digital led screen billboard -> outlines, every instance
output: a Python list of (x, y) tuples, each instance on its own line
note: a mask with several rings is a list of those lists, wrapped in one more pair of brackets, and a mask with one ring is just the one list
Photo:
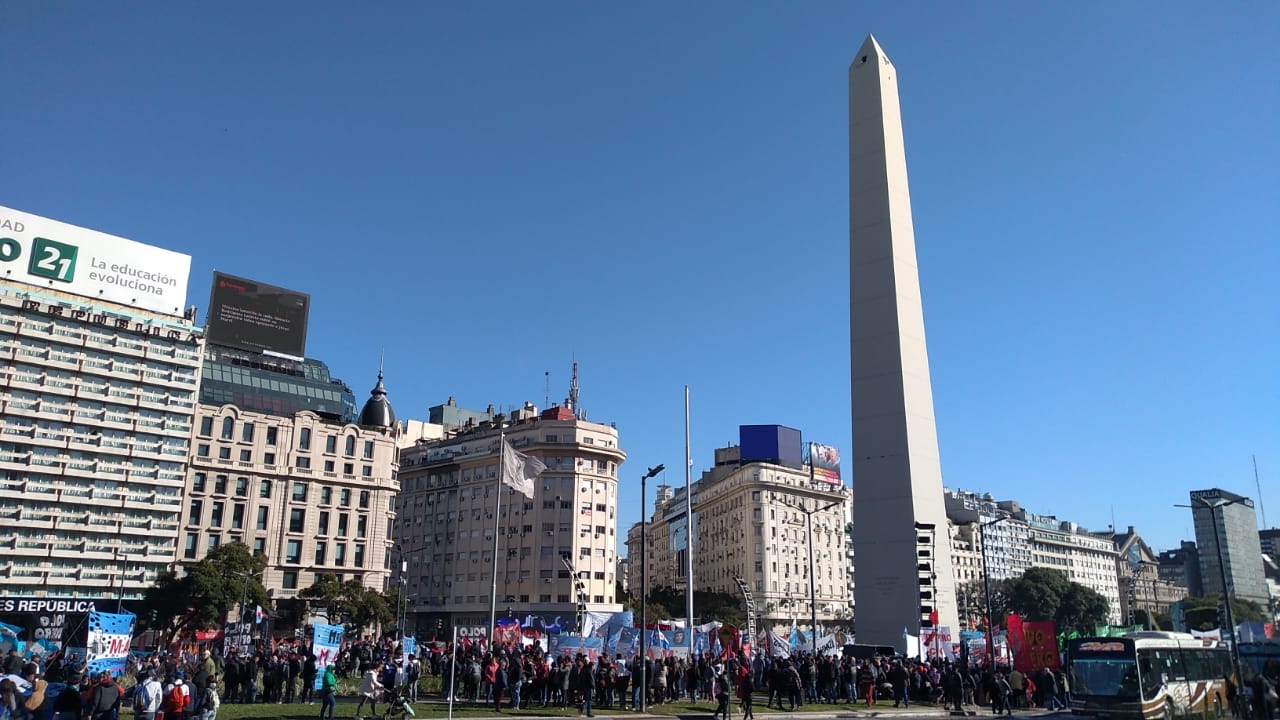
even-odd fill
[(269, 351), (295, 357), (304, 357), (310, 295), (215, 271), (206, 326), (206, 337), (210, 342), (253, 351)]
[(798, 468), (802, 466), (801, 434), (799, 430), (779, 425), (740, 425), (739, 432), (741, 461), (745, 463), (754, 461), (767, 462)]
[(805, 445), (804, 452), (805, 456), (804, 463), (810, 466), (813, 479), (829, 483), (833, 485), (842, 485), (840, 470), (840, 453), (838, 448), (814, 442), (810, 442)]

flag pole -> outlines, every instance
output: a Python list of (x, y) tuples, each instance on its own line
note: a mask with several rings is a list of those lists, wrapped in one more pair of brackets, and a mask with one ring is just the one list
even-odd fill
[(692, 462), (690, 444), (689, 386), (685, 384), (685, 449), (686, 453), (685, 474), (686, 487), (685, 506), (686, 553), (685, 562), (686, 592), (686, 637), (688, 645), (688, 662), (693, 663), (693, 600), (694, 584), (692, 555), (694, 551), (694, 537), (692, 532), (691, 503), (691, 472)]
[(501, 504), (501, 494), (504, 480), (505, 468), (505, 431), (500, 431), (498, 475), (495, 494), (492, 550), (491, 587), (489, 613), (489, 626), (490, 630), (489, 643), (489, 652), (494, 650), (496, 635), (496, 600), (499, 515)]

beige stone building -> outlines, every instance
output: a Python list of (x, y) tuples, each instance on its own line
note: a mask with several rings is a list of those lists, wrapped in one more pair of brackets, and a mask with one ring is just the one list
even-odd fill
[[(478, 422), (471, 416), (464, 427), (447, 429), (445, 440), (425, 440), (400, 451), (401, 493), (396, 503), (399, 518), (394, 535), (407, 557), (408, 626), (444, 630), (457, 626), (461, 635), (485, 635), (492, 596), (500, 617), (537, 615), (546, 622), (573, 620), (581, 610), (617, 612), (617, 514), (619, 466), (625, 461), (615, 426), (583, 420), (567, 407), (553, 407), (541, 413), (528, 404), (509, 419), (501, 415)], [(540, 458), (547, 467), (536, 482), (532, 500), (505, 486), (498, 491), (500, 432), (518, 452)], [(496, 566), (496, 595), (492, 591)]]

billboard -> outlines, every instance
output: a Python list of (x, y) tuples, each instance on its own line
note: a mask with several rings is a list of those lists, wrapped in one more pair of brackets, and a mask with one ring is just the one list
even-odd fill
[(755, 461), (766, 462), (799, 468), (802, 464), (801, 435), (799, 430), (779, 425), (741, 425), (739, 429), (740, 437), (740, 458), (743, 463)]
[(185, 305), (191, 260), (190, 256), (0, 206), (0, 271), (11, 280), (95, 299), (102, 299), (163, 314), (181, 316)]
[(835, 485), (842, 485), (840, 470), (840, 454), (838, 448), (814, 442), (805, 444), (804, 451), (804, 463), (810, 466), (813, 479), (826, 482)]
[(206, 326), (206, 337), (210, 342), (256, 352), (270, 351), (296, 357), (304, 357), (310, 296), (306, 294), (222, 273), (215, 271)]

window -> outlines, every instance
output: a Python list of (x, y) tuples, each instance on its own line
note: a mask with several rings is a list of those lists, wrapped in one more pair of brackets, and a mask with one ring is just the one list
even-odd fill
[(299, 435), (299, 442), (298, 446), (300, 450), (309, 450), (311, 441), (311, 428), (300, 428)]
[(364, 465), (362, 468), (362, 476), (367, 478), (372, 477), (372, 467), (368, 465)]
[(212, 551), (218, 547), (220, 543), (220, 536), (215, 534), (211, 534), (208, 538), (207, 546), (208, 550)]
[(361, 544), (356, 544), (354, 550), (353, 564), (357, 567), (362, 567), (364, 562), (365, 545)]
[(296, 459), (296, 467), (302, 469), (310, 469), (311, 465), (310, 457), (306, 456), (298, 456)]
[(337, 440), (336, 436), (327, 436), (326, 439), (325, 452), (331, 454), (336, 453), (336, 448)]
[(326, 560), (326, 551), (327, 547), (325, 542), (316, 542), (315, 555), (315, 565), (323, 565)]
[(351, 463), (344, 463), (343, 470), (344, 475), (354, 475), (354, 465)]
[(204, 492), (206, 483), (206, 473), (195, 473), (192, 482), (192, 492)]
[(197, 499), (191, 501), (188, 516), (188, 525), (200, 525), (202, 517), (202, 501)]
[(256, 529), (261, 530), (267, 530), (268, 524), (268, 507), (264, 506), (259, 506), (257, 510)]
[(186, 541), (184, 553), (184, 558), (189, 559), (195, 559), (198, 542), (198, 534), (194, 533), (188, 533), (186, 536)]
[(271, 498), (272, 484), (271, 480), (263, 479), (260, 483), (260, 487), (259, 494), (260, 498), (268, 499)]
[(196, 453), (198, 457), (206, 458), (210, 456), (210, 445), (206, 443), (202, 443), (197, 445), (197, 451)]
[(215, 476), (214, 494), (224, 495), (227, 491), (227, 476), (223, 475)]
[(231, 449), (228, 447), (220, 447), (218, 457), (224, 460), (230, 460), (231, 456)]
[(265, 452), (264, 455), (264, 464), (270, 466), (274, 466), (276, 463), (276, 454), (273, 452)]
[(340, 537), (345, 537), (348, 533), (348, 523), (349, 517), (347, 513), (340, 513), (338, 517), (338, 522), (337, 535)]
[(242, 426), (242, 442), (252, 442), (254, 438), (254, 424), (250, 422), (245, 422)]
[(329, 511), (322, 511), (319, 513), (318, 528), (318, 534), (322, 536), (327, 536), (329, 533)]
[(349, 456), (353, 456), (355, 451), (355, 436), (346, 436), (344, 455)]
[(258, 555), (265, 554), (265, 538), (256, 538), (253, 542), (253, 554)]
[(305, 483), (295, 482), (292, 487), (292, 499), (297, 502), (305, 502), (307, 495), (307, 486)]
[(366, 538), (368, 516), (364, 515), (359, 515), (357, 518), (357, 527), (356, 538)]
[(333, 473), (335, 470), (335, 462), (331, 460), (325, 460), (323, 466), (324, 472), (329, 473)]
[(220, 501), (214, 501), (211, 506), (211, 514), (210, 525), (216, 528), (221, 527), (223, 514), (224, 504)]
[(298, 572), (293, 570), (287, 570), (283, 572), (283, 579), (282, 583), (284, 589), (296, 589), (298, 586)]
[(372, 459), (374, 454), (374, 441), (365, 441), (363, 448), (363, 457), (366, 459)]
[(206, 437), (211, 436), (212, 432), (213, 422), (213, 417), (203, 417), (201, 420), (199, 435)]
[(359, 508), (364, 509), (368, 509), (370, 501), (370, 492), (366, 490), (361, 490), (359, 496)]
[(301, 540), (288, 540), (286, 547), (286, 562), (293, 564), (300, 564), (301, 560)]
[(351, 490), (348, 488), (343, 488), (340, 493), (340, 505), (343, 507), (349, 507), (351, 503)]
[(248, 477), (238, 477), (236, 480), (236, 486), (235, 493), (237, 497), (247, 497), (248, 493)]
[(278, 428), (273, 426), (266, 428), (266, 444), (272, 446), (277, 445), (278, 433)]
[(334, 564), (340, 567), (344, 566), (345, 564), (346, 545), (343, 543), (339, 543), (335, 545)]
[(321, 499), (320, 504), (325, 505), (331, 504), (332, 500), (332, 488), (327, 486), (321, 487)]
[(225, 417), (222, 422), (221, 438), (225, 440), (229, 440), (233, 438), (234, 423), (234, 419), (230, 417)]
[(305, 511), (301, 509), (292, 509), (290, 512), (289, 527), (289, 532), (302, 533), (305, 525)]
[(245, 509), (243, 504), (238, 503), (233, 506), (233, 510), (232, 529), (243, 529)]
[(239, 458), (240, 462), (246, 463), (251, 462), (252, 454), (251, 450), (245, 449), (241, 449), (239, 453)]

